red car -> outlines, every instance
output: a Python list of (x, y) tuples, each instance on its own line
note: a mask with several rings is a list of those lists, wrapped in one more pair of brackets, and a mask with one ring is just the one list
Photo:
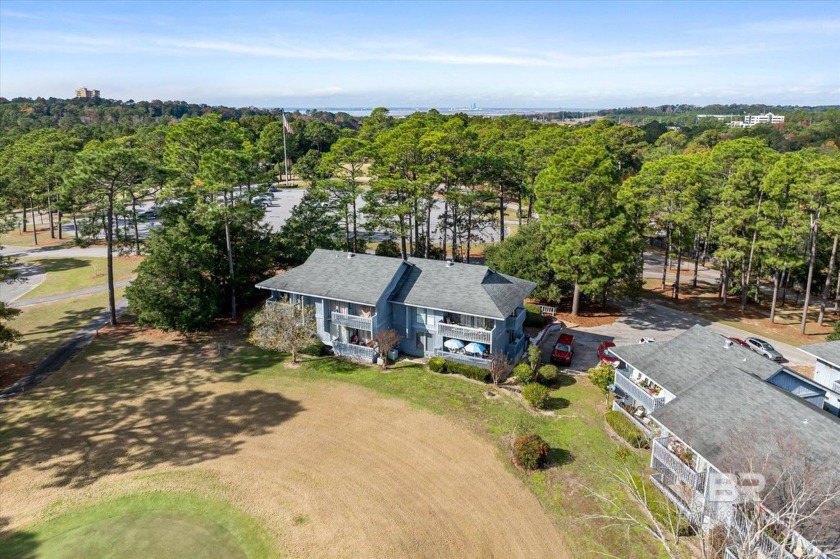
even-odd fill
[(750, 350), (750, 346), (743, 340), (738, 338), (732, 337), (729, 338), (729, 340)]
[(574, 351), (574, 336), (565, 333), (560, 335), (554, 347), (550, 361), (563, 365), (569, 366), (572, 362), (572, 358)]
[(597, 351), (599, 358), (601, 362), (616, 366), (621, 362), (615, 357), (609, 353), (609, 349), (616, 346), (615, 342), (608, 341), (604, 341), (599, 344)]

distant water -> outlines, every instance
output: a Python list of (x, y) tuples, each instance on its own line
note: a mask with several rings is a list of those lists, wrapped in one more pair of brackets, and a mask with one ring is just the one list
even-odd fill
[[(490, 116), (495, 117), (499, 116), (564, 112), (572, 112), (593, 113), (600, 109), (560, 108), (561, 107), (550, 108), (453, 108), (421, 107), (415, 108), (401, 107), (389, 108), (389, 115), (396, 117), (403, 117), (418, 112), (426, 112), (434, 108), (442, 114), (450, 114), (463, 113), (473, 116)], [(317, 109), (334, 113), (343, 112), (358, 117), (370, 116), (372, 108), (325, 107)], [(301, 108), (301, 112), (308, 110)]]

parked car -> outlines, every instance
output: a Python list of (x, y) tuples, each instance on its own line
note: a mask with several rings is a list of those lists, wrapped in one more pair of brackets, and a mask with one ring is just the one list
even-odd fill
[(732, 342), (741, 346), (749, 349), (750, 345), (748, 344), (743, 340), (739, 338), (733, 337), (729, 337), (728, 340)]
[(252, 199), (252, 203), (256, 205), (267, 206), (271, 206), (273, 202), (273, 196), (270, 194), (261, 194), (256, 196)]
[(759, 338), (753, 337), (748, 337), (745, 341), (750, 349), (767, 358), (778, 362), (784, 359), (782, 355), (768, 342)]
[(610, 348), (615, 347), (616, 343), (609, 341), (604, 341), (599, 344), (597, 351), (601, 363), (609, 364), (615, 366), (619, 365), (620, 361), (609, 352)]
[(137, 213), (137, 217), (144, 220), (153, 220), (158, 219), (159, 216), (156, 208), (152, 208), (147, 210), (141, 211)]
[(562, 365), (571, 366), (574, 349), (575, 341), (573, 336), (564, 332), (559, 337), (554, 347), (551, 358), (552, 362)]

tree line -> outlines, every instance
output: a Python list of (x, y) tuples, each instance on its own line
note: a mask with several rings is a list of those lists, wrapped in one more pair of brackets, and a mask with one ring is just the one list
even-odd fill
[[(607, 120), (579, 126), (556, 126), (519, 117), (483, 118), (423, 111), (398, 120), (379, 107), (355, 126), (340, 127), (314, 115), (287, 115), (292, 131), (285, 139), (295, 175), (310, 186), (281, 231), (274, 233), (261, 224), (264, 210), (250, 202), (283, 169), (283, 124), (278, 114), (248, 115), (237, 120), (212, 113), (139, 128), (130, 134), (88, 139), (62, 127), (33, 129), (5, 146), (0, 154), (0, 188), (7, 203), (22, 213), (21, 230), (30, 225), (36, 239), (35, 212), (48, 214), (50, 236), (63, 236), (60, 221), (70, 215), (81, 243), (103, 230), (109, 257), (115, 249), (149, 253), (127, 295), (150, 323), (183, 330), (206, 324), (218, 314), (236, 315), (238, 307), (254, 298), (253, 283), (275, 267), (300, 263), (317, 247), (363, 252), (375, 241), (378, 254), (472, 261), (479, 252), (498, 270), (535, 280), (540, 297), (557, 301), (568, 297), (576, 314), (582, 301), (602, 302), (639, 293), (645, 241), (663, 243), (667, 260), (713, 259), (721, 265), (721, 298), (760, 299), (759, 278), (771, 276), (779, 289), (797, 282), (806, 287), (806, 301), (814, 284), (823, 285), (823, 303), (840, 282), (834, 282), (837, 230), (838, 152), (836, 138), (816, 147), (782, 153), (763, 139), (713, 125), (699, 133), (615, 125)], [(137, 229), (140, 202), (153, 197), (167, 204), (160, 210), (163, 228), (152, 233), (144, 249)], [(679, 298), (679, 280), (671, 287)]]

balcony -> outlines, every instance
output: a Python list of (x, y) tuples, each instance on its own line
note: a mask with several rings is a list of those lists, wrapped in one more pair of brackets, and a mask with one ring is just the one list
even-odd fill
[(369, 331), (373, 332), (373, 326), (375, 315), (371, 317), (366, 317), (333, 311), (331, 315), (331, 319), (334, 324), (348, 328)]
[(447, 360), (474, 366), (486, 369), (489, 369), (490, 365), (490, 360), (477, 357), (473, 357), (465, 354), (451, 352), (440, 349), (435, 349), (435, 356), (443, 358)]
[(365, 346), (334, 341), (332, 346), (334, 354), (338, 356), (366, 363), (374, 363), (377, 356), (377, 352), (375, 349)]
[(621, 390), (626, 395), (645, 408), (648, 412), (652, 412), (666, 404), (664, 396), (658, 396), (650, 394), (649, 390), (640, 386), (629, 377), (629, 373), (624, 369), (616, 369), (615, 382), (615, 386)]
[(701, 473), (696, 471), (668, 448), (668, 437), (663, 437), (653, 441), (652, 455), (653, 459), (652, 464), (654, 469), (663, 476), (662, 481), (669, 485), (681, 485), (686, 486), (697, 492), (702, 496), (705, 486), (705, 472)]
[(470, 341), (490, 344), (492, 341), (492, 330), (488, 330), (480, 328), (474, 328), (462, 326), (454, 324), (447, 324), (443, 322), (438, 322), (438, 332), (445, 337), (459, 339), (463, 341)]
[(840, 381), (834, 381), (832, 387), (832, 389), (835, 393), (840, 394)]

